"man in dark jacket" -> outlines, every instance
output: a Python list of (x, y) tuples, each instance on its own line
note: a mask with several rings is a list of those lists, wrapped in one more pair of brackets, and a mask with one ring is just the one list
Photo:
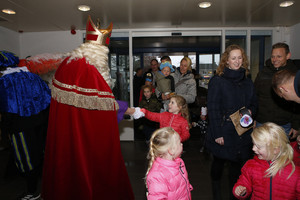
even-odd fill
[(156, 84), (156, 82), (154, 74), (155, 72), (159, 71), (159, 65), (158, 60), (154, 58), (154, 60), (153, 58), (150, 62), (150, 69), (144, 73), (143, 79), (143, 83), (144, 83), (146, 78), (147, 78), (148, 73), (151, 73), (152, 76), (150, 77), (153, 77), (153, 86), (157, 85)]
[(275, 92), (281, 97), (289, 101), (293, 101), (299, 103), (300, 103), (300, 70), (296, 71), (286, 69), (278, 72), (274, 74), (272, 81), (272, 86)]
[(296, 106), (293, 102), (289, 102), (281, 98), (273, 91), (272, 86), (272, 78), (275, 73), (281, 70), (286, 69), (296, 69), (296, 67), (290, 59), (291, 55), (288, 44), (283, 43), (277, 43), (272, 46), (271, 63), (266, 63), (266, 65), (258, 74), (254, 83), (258, 99), (258, 111), (256, 119), (256, 126), (259, 126), (263, 123), (268, 122), (272, 122), (277, 124), (283, 127), (288, 135), (294, 138), (297, 136), (300, 124), (300, 115), (295, 110)]

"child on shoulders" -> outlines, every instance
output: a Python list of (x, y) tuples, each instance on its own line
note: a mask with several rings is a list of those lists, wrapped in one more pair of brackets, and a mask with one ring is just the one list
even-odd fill
[(164, 111), (167, 111), (168, 109), (169, 100), (168, 100), (170, 96), (169, 95), (175, 92), (175, 84), (173, 76), (170, 75), (174, 70), (172, 65), (170, 61), (166, 61), (160, 64), (160, 71), (155, 72), (156, 86), (156, 91), (159, 95), (157, 97), (162, 99), (163, 107), (164, 107)]

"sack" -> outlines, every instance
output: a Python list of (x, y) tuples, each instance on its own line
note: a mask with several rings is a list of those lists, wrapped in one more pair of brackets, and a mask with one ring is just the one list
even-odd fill
[(242, 109), (246, 107), (241, 108), (240, 110), (238, 110), (234, 113), (230, 115), (230, 118), (233, 123), (238, 134), (240, 136), (247, 131), (253, 127), (253, 124), (252, 124), (246, 128), (242, 127), (240, 123), (241, 118), (240, 111)]

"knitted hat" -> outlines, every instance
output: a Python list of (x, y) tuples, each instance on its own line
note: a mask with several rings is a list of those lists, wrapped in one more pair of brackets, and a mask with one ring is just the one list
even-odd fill
[(153, 78), (152, 72), (151, 74), (150, 72), (146, 74), (145, 82), (146, 81), (152, 82)]
[(175, 71), (172, 65), (169, 61), (166, 61), (160, 64), (160, 70), (161, 70), (166, 67), (169, 67), (172, 73), (173, 72)]

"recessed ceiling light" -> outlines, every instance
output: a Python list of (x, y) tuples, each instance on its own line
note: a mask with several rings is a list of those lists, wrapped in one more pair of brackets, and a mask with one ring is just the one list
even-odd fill
[(79, 5), (78, 8), (78, 10), (85, 12), (90, 10), (90, 6), (84, 5)]
[(282, 2), (278, 5), (281, 7), (288, 7), (294, 4), (294, 1), (283, 1), (285, 2)]
[(2, 12), (8, 14), (16, 14), (16, 12), (14, 10), (10, 9), (3, 9)]
[(210, 2), (202, 2), (197, 5), (201, 8), (207, 8), (211, 6), (213, 4)]

